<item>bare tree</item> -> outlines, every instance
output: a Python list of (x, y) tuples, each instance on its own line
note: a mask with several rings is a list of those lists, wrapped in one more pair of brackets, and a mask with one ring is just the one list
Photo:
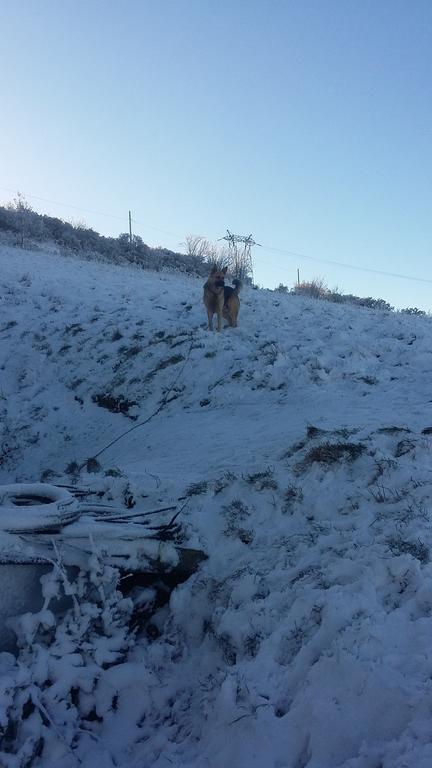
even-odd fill
[(211, 246), (208, 240), (202, 236), (194, 235), (186, 235), (185, 242), (180, 244), (186, 251), (187, 255), (193, 257), (197, 258), (203, 261), (207, 261), (207, 255)]
[(230, 250), (228, 246), (212, 242), (202, 236), (194, 235), (187, 235), (185, 242), (181, 244), (186, 250), (187, 255), (198, 258), (205, 264), (214, 265), (220, 269), (226, 267), (233, 272), (234, 276), (238, 276), (233, 270), (234, 265)]
[(245, 250), (236, 249), (229, 254), (230, 262), (230, 271), (234, 277), (244, 281), (251, 279), (250, 258)]
[(7, 204), (7, 209), (16, 213), (21, 247), (24, 247), (24, 238), (36, 234), (35, 229), (35, 222), (40, 226), (39, 217), (34, 212), (30, 204), (28, 203), (23, 194), (18, 191), (16, 196), (11, 203)]
[(229, 272), (232, 272), (232, 261), (230, 252), (228, 247), (215, 244), (211, 244), (212, 246), (211, 250), (209, 254), (209, 262), (216, 265), (220, 269), (227, 267)]
[(69, 222), (74, 229), (79, 230), (86, 231), (84, 230), (90, 229), (89, 228), (86, 222), (83, 218), (77, 218), (71, 218), (70, 217)]

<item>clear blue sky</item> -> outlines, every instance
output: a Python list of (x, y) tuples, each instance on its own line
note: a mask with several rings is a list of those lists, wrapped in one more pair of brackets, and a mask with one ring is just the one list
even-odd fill
[(397, 305), (432, 309), (432, 284), (363, 273), (269, 250), (268, 246), (347, 264), (432, 280), (432, 2), (428, 0), (127, 0), (0, 0), (1, 143), (0, 202), (11, 198), (10, 189), (122, 217), (124, 221), (28, 199), (36, 209), (66, 218), (82, 218), (97, 231), (116, 235), (127, 229), (127, 209), (132, 208), (136, 231), (146, 242), (176, 248), (188, 232), (216, 239), (228, 228), (237, 233), (250, 234), (266, 247), (256, 249), (255, 278), (260, 285), (294, 284), (298, 267), (303, 280), (318, 276), (346, 292), (384, 297)]

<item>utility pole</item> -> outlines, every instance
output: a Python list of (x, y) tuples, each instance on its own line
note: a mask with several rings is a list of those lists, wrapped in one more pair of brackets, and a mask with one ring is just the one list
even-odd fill
[(300, 285), (300, 272), (298, 268), (297, 271), (297, 284)]
[[(234, 267), (235, 276), (241, 278), (248, 276), (253, 282), (253, 266), (251, 250), (252, 246), (261, 246), (253, 240), (252, 235), (244, 236), (240, 235), (236, 235), (227, 230), (227, 235), (220, 239), (228, 242), (231, 262)], [(240, 245), (244, 247), (239, 248)]]
[(129, 235), (130, 245), (132, 245), (132, 233), (131, 212), (129, 209)]

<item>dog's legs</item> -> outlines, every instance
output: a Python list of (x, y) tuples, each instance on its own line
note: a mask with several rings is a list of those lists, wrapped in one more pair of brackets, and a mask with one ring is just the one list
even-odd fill
[(237, 321), (239, 310), (239, 305), (235, 302), (230, 308), (230, 325), (233, 327), (237, 327)]
[(213, 329), (213, 313), (208, 309), (207, 308), (208, 322), (208, 330), (212, 331)]
[(219, 332), (221, 329), (221, 323), (222, 317), (221, 313), (217, 313), (217, 331)]

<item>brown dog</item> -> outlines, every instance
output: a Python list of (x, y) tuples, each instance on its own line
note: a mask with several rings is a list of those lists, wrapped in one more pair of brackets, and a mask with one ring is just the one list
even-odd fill
[(241, 280), (233, 280), (234, 288), (225, 286), (225, 276), (227, 271), (227, 267), (220, 269), (214, 264), (209, 277), (204, 286), (204, 292), (203, 299), (207, 310), (209, 331), (213, 329), (213, 315), (217, 314), (217, 331), (221, 330), (222, 316), (228, 321), (230, 326), (236, 327), (238, 314), (240, 305), (238, 294), (241, 287)]

